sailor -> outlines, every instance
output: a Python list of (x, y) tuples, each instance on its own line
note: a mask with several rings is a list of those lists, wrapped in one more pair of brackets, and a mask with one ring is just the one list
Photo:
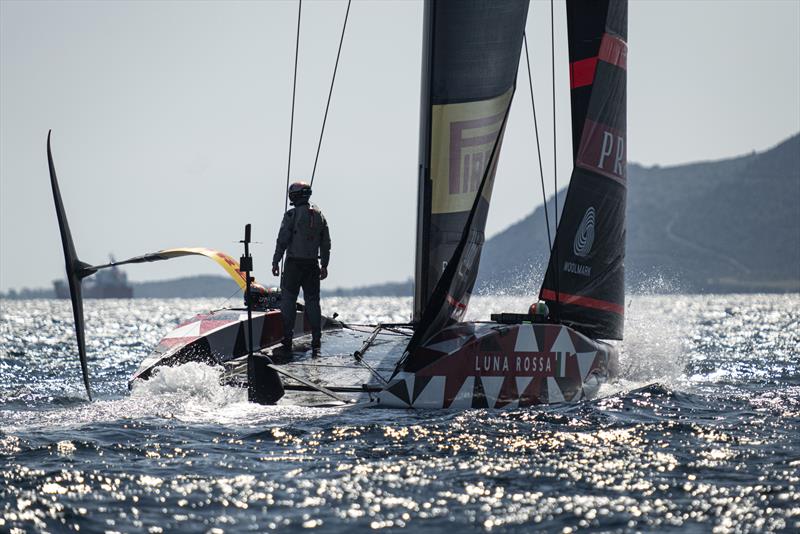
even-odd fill
[(301, 181), (291, 184), (288, 191), (290, 203), (294, 206), (285, 213), (280, 227), (273, 259), (272, 272), (275, 277), (280, 275), (279, 264), (285, 252), (286, 256), (284, 271), (281, 280), (281, 310), (283, 317), (283, 335), (282, 348), (286, 354), (291, 352), (297, 300), (300, 288), (302, 287), (305, 301), (305, 313), (311, 326), (312, 334), (312, 356), (319, 356), (321, 341), (320, 281), (327, 278), (331, 244), (327, 221), (318, 207), (309, 203), (312, 190), (309, 184)]

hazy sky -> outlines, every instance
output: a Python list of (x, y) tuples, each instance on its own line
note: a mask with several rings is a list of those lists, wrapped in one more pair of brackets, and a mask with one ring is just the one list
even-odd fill
[[(21, 2), (2, 0), (0, 4), (0, 288), (44, 287), (63, 275), (63, 261), (48, 179), (45, 145), (47, 130), (53, 128), (53, 150), (64, 200), (80, 258), (91, 263), (103, 262), (111, 251), (119, 258), (176, 246), (207, 246), (238, 255), (243, 224), (253, 223), (256, 275), (261, 282), (277, 281), (267, 273), (284, 202), (297, 3), (292, 2)], [(628, 117), (629, 160), (661, 165), (732, 156), (769, 147), (800, 130), (800, 1), (631, 1), (629, 10)], [(413, 271), (422, 3), (411, 0), (392, 2), (353, 1), (313, 195), (330, 221), (333, 245), (328, 288), (406, 279)], [(304, 1), (303, 11), (292, 178), (306, 178), (311, 171), (346, 0)], [(491, 236), (532, 211), (541, 200), (529, 95), (523, 66), (498, 170), (487, 232)], [(527, 23), (548, 192), (553, 194), (549, 2), (533, 1)], [(564, 3), (556, 2), (559, 181), (564, 186), (569, 179), (570, 143)], [(133, 281), (223, 272), (207, 260), (195, 258), (127, 268)]]

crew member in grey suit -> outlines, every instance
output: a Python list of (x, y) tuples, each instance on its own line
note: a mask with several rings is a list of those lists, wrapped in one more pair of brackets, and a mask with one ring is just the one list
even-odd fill
[(324, 280), (328, 274), (327, 269), (330, 256), (331, 241), (327, 222), (320, 209), (309, 202), (312, 191), (310, 185), (304, 182), (295, 182), (289, 187), (288, 196), (293, 207), (284, 214), (278, 235), (272, 266), (273, 276), (280, 276), (280, 263), (285, 251), (286, 259), (283, 275), (281, 279), (281, 310), (283, 317), (284, 335), (282, 343), (284, 351), (288, 352), (292, 351), (292, 342), (296, 311), (296, 302), (302, 286), (305, 302), (305, 313), (312, 328), (312, 349), (314, 357), (319, 355), (321, 342), (320, 280)]

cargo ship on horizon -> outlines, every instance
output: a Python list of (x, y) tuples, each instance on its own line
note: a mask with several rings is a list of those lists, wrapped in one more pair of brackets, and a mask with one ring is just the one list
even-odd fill
[[(114, 298), (129, 299), (133, 298), (133, 288), (128, 282), (126, 273), (116, 266), (106, 270), (100, 271), (94, 276), (83, 283), (83, 298)], [(69, 286), (65, 280), (55, 280), (53, 284), (56, 298), (61, 299), (70, 299), (70, 294)], [(116, 260), (111, 255), (109, 260), (113, 263)]]

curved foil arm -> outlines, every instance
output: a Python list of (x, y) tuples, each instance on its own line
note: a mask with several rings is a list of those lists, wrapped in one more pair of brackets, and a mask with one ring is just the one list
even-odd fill
[[(82, 280), (99, 270), (125, 264), (142, 263), (164, 260), (191, 255), (198, 255), (208, 257), (224, 268), (227, 273), (232, 277), (244, 292), (247, 287), (247, 275), (239, 270), (239, 263), (233, 258), (221, 252), (207, 248), (193, 247), (167, 249), (115, 262), (95, 266), (91, 266), (79, 260), (69, 226), (58, 183), (54, 161), (51, 149), (51, 132), (47, 134), (47, 154), (50, 180), (65, 262), (65, 268), (70, 291), (76, 336), (83, 380), (89, 400), (92, 400), (89, 372), (87, 361), (82, 293)], [(251, 289), (264, 293), (267, 289), (251, 281)]]
[[(228, 274), (239, 286), (244, 291), (246, 288), (246, 277), (245, 273), (239, 270), (239, 262), (230, 256), (222, 252), (212, 249), (200, 247), (183, 247), (167, 249), (134, 257), (128, 259), (90, 267), (88, 269), (95, 270), (128, 264), (143, 263), (166, 260), (185, 256), (196, 255), (207, 257), (222, 267)], [(264, 287), (252, 281), (253, 288), (262, 288)]]

